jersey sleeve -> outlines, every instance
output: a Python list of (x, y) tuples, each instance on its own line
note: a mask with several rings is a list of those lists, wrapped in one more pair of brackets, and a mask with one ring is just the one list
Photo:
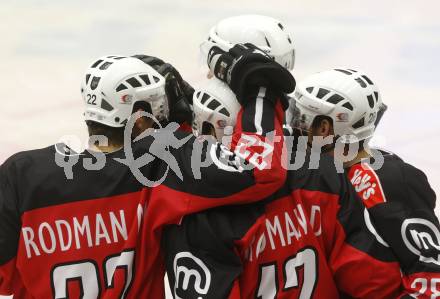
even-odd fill
[(342, 292), (351, 297), (358, 298), (396, 298), (400, 292), (401, 280), (401, 276), (399, 266), (388, 246), (377, 233), (371, 222), (368, 212), (359, 199), (356, 193), (349, 182), (343, 177), (345, 188), (340, 200), (340, 207), (337, 214), (337, 223), (332, 246), (329, 263), (334, 274), (334, 278), (338, 288)]
[[(417, 298), (430, 298), (440, 295), (440, 227), (438, 219), (434, 213), (435, 201), (436, 196), (429, 184), (426, 176), (423, 172), (399, 159), (392, 157), (383, 168), (375, 172), (367, 166), (357, 166), (360, 180), (351, 180), (358, 188), (360, 196), (368, 194), (368, 198), (363, 198), (364, 202), (368, 208), (373, 223), (379, 234), (389, 246), (395, 255), (403, 274), (402, 282), (404, 290), (402, 296), (409, 296)], [(362, 188), (362, 180), (364, 185), (369, 185), (369, 188)]]
[(401, 203), (397, 202), (389, 202), (377, 205), (370, 209), (370, 213), (379, 232), (390, 246), (398, 260), (403, 274), (403, 285), (405, 290), (404, 294), (409, 294), (416, 298), (431, 298), (440, 295), (440, 226), (438, 220), (433, 213), (428, 210), (417, 210), (409, 209)]
[(11, 181), (12, 174), (9, 163), (5, 162), (0, 168), (0, 295), (10, 295), (13, 293), (12, 286), (12, 281), (15, 271), (15, 259), (17, 251), (20, 229), (20, 222), (19, 213), (17, 207), (17, 196)]
[(166, 180), (153, 191), (161, 207), (168, 206), (170, 215), (173, 210), (176, 215), (181, 216), (221, 205), (251, 203), (262, 199), (273, 193), (283, 185), (286, 177), (286, 170), (281, 163), (284, 144), (282, 125), (284, 112), (274, 93), (261, 87), (259, 93), (249, 100), (239, 113), (231, 140), (231, 149), (221, 144), (192, 138), (182, 147), (172, 152), (178, 162), (181, 173), (180, 177), (170, 170)]

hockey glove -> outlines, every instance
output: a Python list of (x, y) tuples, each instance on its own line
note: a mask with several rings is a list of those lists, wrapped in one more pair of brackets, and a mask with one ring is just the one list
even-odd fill
[[(226, 52), (215, 46), (209, 51), (208, 58), (208, 65), (213, 74), (219, 79), (227, 83), (231, 89), (236, 94), (241, 105), (248, 97), (248, 95), (253, 93), (257, 87), (266, 87), (281, 94), (293, 92), (296, 84), (295, 80), (290, 72), (275, 61), (260, 49), (251, 44), (237, 44)], [(286, 98), (281, 96), (284, 108), (286, 109), (288, 105)]]
[(166, 79), (166, 83), (165, 88), (169, 103), (169, 122), (176, 122), (180, 124), (186, 122), (191, 125), (193, 114), (191, 106), (194, 90), (181, 76), (179, 72), (170, 64), (165, 62), (159, 58), (153, 56), (141, 55), (135, 55), (132, 57), (136, 57), (152, 67)]

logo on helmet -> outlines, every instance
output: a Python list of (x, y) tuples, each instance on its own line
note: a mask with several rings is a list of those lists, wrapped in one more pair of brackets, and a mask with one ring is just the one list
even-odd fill
[(340, 113), (336, 114), (336, 121), (339, 122), (348, 122), (349, 116), (348, 118), (348, 113)]
[(130, 104), (132, 103), (132, 99), (133, 97), (131, 95), (127, 94), (125, 96), (124, 94), (121, 98), (121, 103), (124, 104)]
[(217, 123), (218, 127), (223, 128), (227, 127), (225, 126), (227, 125), (225, 120), (218, 120)]

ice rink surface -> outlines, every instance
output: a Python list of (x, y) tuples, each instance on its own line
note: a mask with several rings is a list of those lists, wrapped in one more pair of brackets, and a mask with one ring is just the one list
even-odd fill
[(77, 135), (86, 143), (86, 131), (82, 116), (82, 103), (80, 93), (80, 83), (86, 67), (97, 57), (109, 54), (134, 54), (143, 53), (158, 56), (174, 64), (189, 81), (195, 83), (202, 78), (198, 52), (199, 45), (211, 26), (224, 17), (248, 13), (266, 14), (280, 19), (290, 28), (297, 51), (295, 73), (298, 80), (311, 73), (340, 66), (365, 70), (380, 88), (383, 100), (389, 107), (378, 129), (375, 143), (396, 153), (410, 163), (425, 171), (435, 191), (440, 193), (440, 158), (436, 155), (440, 149), (440, 22), (438, 15), (440, 4), (439, 0), (399, 1), (328, 1), (324, 0), (304, 1), (254, 1), (165, 0), (149, 1), (23, 0), (17, 1), (1, 0), (0, 5), (1, 33), (0, 62), (0, 88), (3, 95), (0, 104), (0, 163), (15, 152), (42, 147), (55, 143), (64, 135)]

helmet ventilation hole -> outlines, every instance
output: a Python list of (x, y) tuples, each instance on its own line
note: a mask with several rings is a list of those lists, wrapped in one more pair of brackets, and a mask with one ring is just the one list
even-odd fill
[(102, 99), (101, 104), (101, 108), (105, 110), (110, 112), (111, 111), (115, 108), (114, 107), (104, 99)]
[(374, 92), (375, 100), (377, 104), (378, 101), (378, 97), (379, 99), (378, 92)]
[(366, 81), (368, 81), (366, 82), (370, 85), (373, 85), (373, 83), (367, 76), (363, 75), (362, 74), (362, 78)]
[(148, 75), (140, 75), (139, 77), (143, 80), (146, 85), (150, 85), (151, 83)]
[(336, 104), (342, 101), (343, 99), (344, 101), (344, 97), (343, 97), (338, 94), (333, 94), (332, 96), (327, 99), (327, 102), (334, 104)]
[(111, 62), (106, 62), (99, 67), (100, 70), (104, 70), (108, 69), (108, 67), (114, 63)]
[(93, 78), (90, 84), (90, 88), (93, 90), (95, 90), (99, 84), (101, 78), (99, 77), (93, 77)]
[(343, 73), (347, 75), (352, 75), (352, 72), (351, 72), (347, 70), (337, 69), (334, 70), (342, 73)]
[(221, 105), (220, 102), (215, 99), (214, 99), (207, 105), (207, 109), (208, 108), (212, 110), (215, 110), (216, 109)]
[(97, 66), (103, 62), (103, 60), (99, 60), (95, 62), (91, 67), (92, 68), (96, 68)]
[(317, 95), (318, 98), (321, 99), (325, 96), (331, 91), (328, 90), (323, 88), (319, 88)]
[(342, 105), (342, 107), (344, 107), (348, 109), (349, 110), (353, 111), (354, 108), (353, 107), (350, 102), (347, 102)]
[(367, 86), (367, 85), (364, 80), (361, 79), (363, 78), (358, 77), (360, 78), (356, 78), (355, 81), (359, 83), (359, 84), (362, 88), (366, 88)]
[(125, 87), (125, 85), (121, 83), (116, 89), (116, 93), (117, 92), (128, 89), (126, 85)]
[(207, 93), (203, 93), (201, 101), (201, 104), (205, 104), (205, 103), (210, 97)]
[(374, 105), (375, 103), (372, 95), (368, 95), (367, 97), (369, 106), (371, 107), (369, 108), (374, 108)]
[(364, 126), (365, 123), (364, 118), (365, 117), (363, 117), (351, 126), (355, 129), (361, 128), (360, 127)]
[(142, 86), (142, 84), (134, 77), (130, 78), (125, 81), (130, 84), (133, 88), (136, 88)]
[(224, 106), (222, 109), (218, 111), (220, 113), (228, 117), (230, 117), (230, 113), (228, 111)]

